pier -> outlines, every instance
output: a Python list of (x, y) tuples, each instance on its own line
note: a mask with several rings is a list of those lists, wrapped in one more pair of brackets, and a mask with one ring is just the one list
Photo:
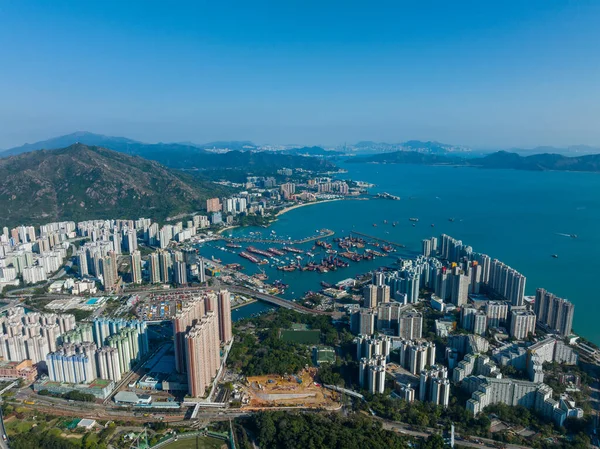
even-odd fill
[(362, 237), (377, 241), (390, 245), (401, 248), (405, 248), (405, 245), (391, 241), (359, 232), (355, 231), (350, 231), (352, 235), (353, 234), (358, 235)]
[(307, 243), (316, 240), (333, 236), (334, 235), (334, 231), (328, 229), (324, 229), (319, 234), (300, 239), (294, 240), (278, 238), (247, 237), (229, 237), (219, 236), (219, 240), (223, 240), (229, 243), (257, 243), (270, 244), (291, 245)]

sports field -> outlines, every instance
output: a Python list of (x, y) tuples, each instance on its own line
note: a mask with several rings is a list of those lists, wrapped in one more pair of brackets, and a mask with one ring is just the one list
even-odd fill
[(295, 343), (308, 344), (318, 344), (320, 341), (320, 330), (280, 330), (280, 337), (283, 341)]

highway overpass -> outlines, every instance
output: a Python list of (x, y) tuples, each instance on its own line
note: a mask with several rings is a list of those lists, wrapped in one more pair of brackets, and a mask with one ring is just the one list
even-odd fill
[(272, 295), (266, 293), (262, 293), (246, 287), (228, 285), (222, 287), (232, 292), (253, 297), (261, 301), (280, 307), (297, 311), (296, 312), (320, 315), (332, 315), (332, 312), (318, 310), (307, 308), (296, 302), (288, 300)]

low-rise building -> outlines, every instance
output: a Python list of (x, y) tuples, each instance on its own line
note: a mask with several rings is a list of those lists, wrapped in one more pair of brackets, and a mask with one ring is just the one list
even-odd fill
[(20, 362), (0, 361), (0, 378), (11, 379), (22, 379), (28, 382), (31, 382), (35, 380), (37, 376), (37, 368), (33, 364), (31, 360), (27, 359)]

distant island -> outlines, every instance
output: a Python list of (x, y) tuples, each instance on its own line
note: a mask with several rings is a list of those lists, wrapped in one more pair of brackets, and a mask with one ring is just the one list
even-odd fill
[(471, 158), (455, 157), (444, 155), (429, 154), (411, 151), (399, 151), (364, 157), (358, 157), (350, 159), (346, 162), (353, 163), (409, 164), (430, 165), (448, 165), (474, 167), (492, 169), (509, 169), (535, 171), (565, 171), (600, 172), (600, 154), (570, 157), (557, 154), (537, 154), (529, 156), (522, 156), (516, 153), (504, 151), (499, 151), (480, 158)]

